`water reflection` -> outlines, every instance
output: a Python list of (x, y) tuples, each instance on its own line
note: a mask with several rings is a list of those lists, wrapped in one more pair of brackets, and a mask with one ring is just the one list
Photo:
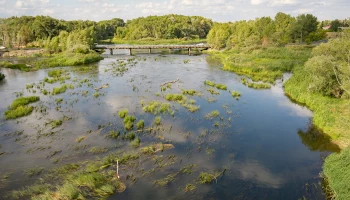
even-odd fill
[(306, 131), (298, 130), (298, 134), (303, 144), (308, 147), (311, 151), (318, 151), (322, 152), (326, 151), (331, 152), (340, 152), (340, 150), (339, 146), (331, 142), (331, 138), (316, 127), (312, 124), (310, 123), (309, 127)]

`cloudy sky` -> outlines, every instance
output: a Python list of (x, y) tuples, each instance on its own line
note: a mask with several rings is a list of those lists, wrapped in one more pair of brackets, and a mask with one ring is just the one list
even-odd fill
[(310, 13), (316, 16), (321, 20), (328, 19), (344, 19), (350, 17), (350, 0), (145, 0), (147, 1), (139, 0), (0, 0), (0, 18), (4, 18), (12, 16), (32, 15), (48, 15), (55, 18), (68, 20), (77, 19), (87, 19), (97, 21), (114, 18), (121, 18), (125, 20), (131, 19), (142, 16), (155, 15), (162, 15), (171, 13), (189, 15), (200, 15), (220, 22), (241, 20), (246, 19), (252, 19), (263, 16), (269, 16), (273, 17), (277, 12), (284, 12), (295, 16), (305, 13)]

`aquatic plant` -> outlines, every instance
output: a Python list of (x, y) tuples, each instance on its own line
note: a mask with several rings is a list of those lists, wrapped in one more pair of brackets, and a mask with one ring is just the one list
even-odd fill
[(56, 77), (56, 78), (61, 76), (64, 72), (64, 70), (58, 69), (54, 70), (52, 70), (48, 72), (48, 76), (51, 77)]
[(242, 84), (246, 85), (250, 88), (259, 89), (267, 89), (271, 88), (271, 85), (270, 84), (262, 83), (258, 83), (250, 82), (246, 79), (242, 78), (241, 81)]
[(161, 117), (159, 116), (157, 116), (154, 121), (155, 125), (159, 126), (161, 123)]
[(204, 184), (208, 184), (212, 183), (212, 182), (215, 178), (213, 175), (205, 172), (201, 172), (200, 176), (199, 177), (199, 183)]
[(131, 130), (133, 127), (134, 121), (137, 119), (133, 116), (130, 116), (128, 115), (124, 117), (124, 121), (122, 122), (124, 122), (124, 126), (125, 130)]
[(227, 90), (227, 86), (223, 84), (217, 84), (214, 86), (218, 89), (223, 90)]
[(206, 81), (205, 79), (204, 84), (210, 86), (215, 87), (216, 84), (214, 82), (207, 80)]
[(104, 153), (108, 151), (108, 149), (101, 147), (93, 146), (95, 147), (91, 147), (89, 151), (91, 153), (95, 154)]
[(144, 127), (144, 120), (139, 120), (136, 125), (138, 130), (145, 128)]
[(182, 101), (184, 100), (185, 102), (186, 98), (184, 95), (180, 94), (168, 94), (165, 96), (166, 100), (171, 101)]
[(187, 95), (200, 95), (200, 93), (194, 90), (182, 90), (182, 94)]
[(185, 189), (184, 187), (185, 192), (189, 192), (195, 190), (196, 188), (196, 186), (192, 184), (186, 184)]
[(169, 184), (174, 181), (176, 176), (177, 176), (178, 173), (175, 173), (167, 175), (167, 177), (165, 177), (165, 178), (154, 181), (153, 184), (159, 187), (163, 187)]
[(67, 89), (74, 89), (74, 85), (70, 84), (65, 84), (59, 87), (54, 87), (52, 93), (50, 94), (55, 95), (60, 94), (66, 92)]
[(134, 140), (136, 136), (134, 132), (130, 132), (128, 133), (123, 135), (123, 139), (130, 140), (130, 141)]
[(125, 118), (128, 114), (128, 109), (122, 109), (124, 110), (120, 110), (118, 113), (119, 117), (121, 118)]
[(204, 117), (207, 119), (212, 119), (219, 116), (219, 114), (220, 114), (218, 110), (215, 110), (209, 113)]
[(215, 95), (221, 94), (213, 89), (208, 89), (206, 90), (212, 94), (216, 94)]
[(236, 91), (232, 91), (231, 94), (233, 97), (240, 97), (241, 95), (242, 94)]
[(141, 102), (142, 106), (143, 106), (142, 108), (144, 112), (148, 112), (153, 114), (156, 115), (160, 113), (164, 113), (164, 114), (168, 113), (170, 114), (174, 112), (172, 110), (169, 103), (164, 103), (156, 101), (150, 101), (146, 103), (145, 102)]
[(36, 102), (40, 100), (41, 99), (37, 96), (30, 96), (28, 97), (20, 97), (14, 100), (11, 105), (10, 105), (8, 110), (5, 111), (5, 119), (14, 119), (25, 116), (31, 114), (34, 108), (33, 106), (28, 106), (28, 104)]
[(109, 132), (108, 137), (115, 139), (117, 139), (119, 137), (120, 133), (120, 131), (115, 131), (113, 130)]
[(140, 138), (136, 137), (138, 138), (136, 138), (129, 144), (134, 148), (138, 148), (140, 146), (140, 142), (141, 142)]

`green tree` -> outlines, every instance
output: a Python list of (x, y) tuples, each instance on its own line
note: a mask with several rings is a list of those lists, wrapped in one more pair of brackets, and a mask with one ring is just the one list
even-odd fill
[(292, 41), (293, 26), (294, 28), (296, 21), (296, 19), (295, 18), (291, 16), (281, 12), (280, 12), (276, 14), (275, 19), (276, 31), (273, 36), (275, 42), (276, 42), (279, 44), (286, 44)]
[(302, 42), (306, 40), (304, 39), (311, 33), (316, 31), (317, 29), (318, 22), (316, 17), (310, 14), (303, 14), (296, 17), (296, 23), (293, 30), (294, 35), (294, 39)]
[(229, 25), (227, 23), (221, 24), (217, 23), (219, 24), (215, 24), (211, 30), (210, 30), (208, 35), (207, 37), (207, 41), (208, 43), (212, 48), (219, 49), (226, 47), (226, 45), (227, 41), (231, 34), (231, 30)]

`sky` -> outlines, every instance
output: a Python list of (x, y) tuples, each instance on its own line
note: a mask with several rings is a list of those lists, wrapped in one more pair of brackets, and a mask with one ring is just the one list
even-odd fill
[(13, 16), (17, 16), (28, 15), (32, 16), (39, 15), (47, 15), (58, 19), (71, 20), (79, 20), (77, 19), (98, 21), (116, 18), (120, 18), (127, 20), (143, 16), (156, 15), (177, 14), (202, 16), (219, 22), (223, 22), (254, 19), (258, 17), (267, 16), (274, 17), (278, 12), (282, 12), (296, 16), (300, 14), (313, 14), (320, 20), (344, 19), (350, 17), (350, 0), (148, 0), (144, 1), (140, 0), (0, 0), (0, 18), (5, 18)]

